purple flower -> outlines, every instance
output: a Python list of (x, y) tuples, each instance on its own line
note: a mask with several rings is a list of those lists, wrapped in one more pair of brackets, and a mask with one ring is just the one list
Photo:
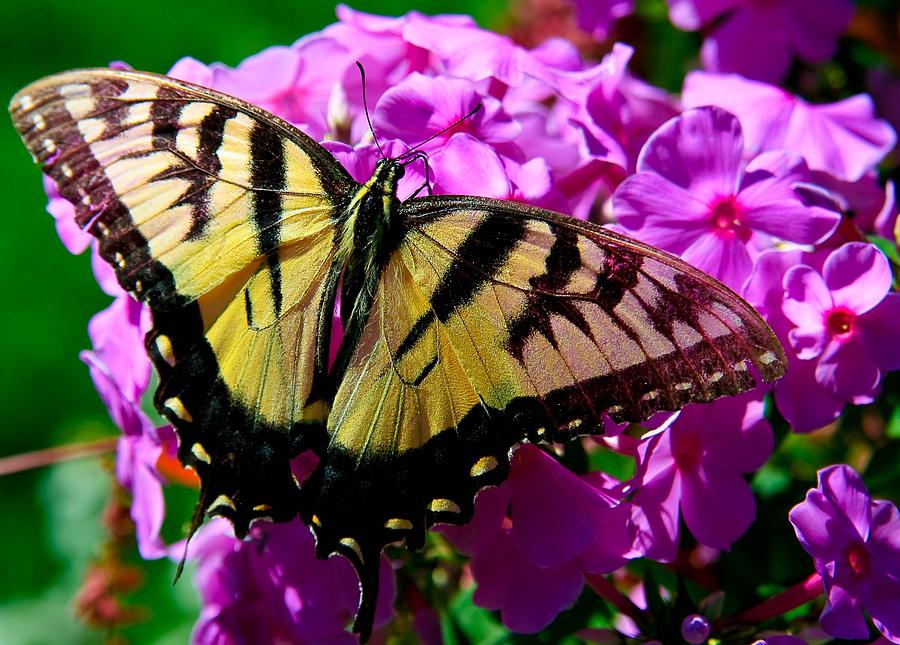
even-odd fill
[[(320, 138), (329, 130), (327, 119), (332, 94), (342, 77), (343, 71), (353, 65), (353, 59), (342, 45), (330, 39), (320, 37), (298, 43), (292, 47), (271, 47), (245, 60), (235, 69), (216, 62), (209, 67), (191, 58), (185, 58), (177, 62), (169, 71), (170, 76), (212, 88), (236, 96), (261, 107), (300, 127), (313, 137)], [(328, 59), (330, 65), (320, 65), (317, 60)]]
[(81, 358), (88, 365), (93, 382), (110, 415), (123, 434), (118, 443), (116, 466), (117, 478), (132, 497), (131, 516), (135, 523), (138, 547), (142, 557), (152, 559), (168, 556), (170, 551), (160, 537), (165, 511), (161, 479), (156, 465), (163, 453), (174, 457), (177, 445), (172, 429), (168, 426), (157, 429), (141, 408), (140, 401), (148, 386), (151, 368), (144, 349), (143, 338), (149, 327), (149, 312), (123, 292), (107, 309), (95, 315), (88, 326), (94, 349), (82, 352)]
[(519, 447), (514, 454), (509, 478), (500, 488), (479, 493), (474, 519), (465, 527), (442, 527), (442, 531), (464, 552), (472, 554), (472, 571), (479, 586), (474, 597), (476, 603), (489, 609), (499, 609), (504, 623), (515, 631), (532, 633), (540, 630), (574, 602), (583, 587), (585, 573), (607, 573), (624, 565), (627, 559), (636, 555), (632, 550), (633, 532), (629, 524), (630, 506), (614, 493), (614, 486), (598, 473), (579, 478), (538, 448), (527, 444)]
[(73, 254), (79, 254), (89, 247), (93, 239), (90, 234), (80, 228), (75, 221), (75, 207), (60, 195), (55, 183), (49, 176), (43, 175), (43, 186), (48, 198), (47, 210), (54, 218), (59, 238), (68, 251)]
[(781, 310), (793, 326), (787, 337), (798, 359), (806, 361), (816, 360), (815, 380), (830, 392), (844, 400), (874, 396), (884, 372), (900, 369), (900, 344), (896, 332), (896, 322), (900, 313), (900, 295), (890, 293), (892, 277), (888, 260), (875, 246), (864, 243), (849, 243), (830, 253), (820, 272), (806, 265), (795, 266), (786, 272), (783, 281), (785, 295)]
[(634, 0), (575, 0), (575, 8), (579, 27), (589, 33), (597, 40), (601, 41), (606, 38), (612, 24), (619, 19), (634, 13)]
[(635, 549), (656, 560), (671, 561), (677, 554), (680, 512), (684, 514), (685, 523), (699, 543), (725, 550), (745, 532), (755, 518), (755, 502), (750, 488), (743, 475), (755, 471), (768, 459), (773, 447), (772, 429), (763, 414), (763, 402), (755, 392), (739, 397), (685, 408), (671, 427), (644, 440), (638, 448), (639, 467), (634, 482), (634, 518), (638, 531)]
[[(345, 558), (332, 558), (324, 561), (316, 559), (313, 538), (308, 528), (299, 521), (276, 524), (263, 522), (255, 524), (247, 541), (234, 539), (229, 524), (222, 520), (213, 520), (204, 525), (192, 541), (189, 556), (198, 561), (195, 582), (200, 592), (203, 608), (192, 639), (196, 643), (232, 644), (258, 642), (329, 643), (353, 645), (359, 640), (345, 629), (357, 608), (359, 593), (358, 581), (350, 563)], [(396, 591), (392, 569), (385, 557), (382, 563), (380, 588), (375, 623), (381, 626), (390, 620)]]
[(506, 113), (498, 100), (489, 96), (480, 96), (467, 81), (457, 78), (429, 77), (414, 72), (381, 96), (373, 114), (373, 125), (378, 137), (400, 139), (411, 145), (419, 143), (451, 126), (470, 113), (480, 104), (480, 110), (433, 142), (430, 149), (437, 149), (455, 133), (465, 132), (482, 141), (490, 143), (510, 142), (521, 133), (521, 126)]
[(715, 105), (725, 108), (737, 116), (741, 123), (746, 141), (746, 154), (751, 155), (770, 150), (786, 150), (802, 155), (811, 169), (825, 171), (844, 181), (855, 181), (880, 161), (895, 146), (896, 134), (888, 123), (876, 117), (871, 98), (863, 93), (835, 103), (814, 105), (777, 87), (731, 75), (692, 72), (686, 77), (681, 98), (686, 108)]
[(832, 636), (848, 639), (861, 639), (869, 636), (863, 610), (869, 613), (879, 631), (893, 643), (900, 643), (900, 550), (900, 514), (894, 504), (884, 500), (872, 500), (858, 474), (848, 466), (838, 465), (819, 470), (817, 488), (808, 491), (805, 501), (792, 508), (789, 516), (801, 545), (813, 558), (815, 569), (822, 576), (828, 601), (820, 620), (821, 627)]
[[(800, 361), (788, 350), (789, 368), (785, 376), (775, 383), (775, 399), (779, 410), (796, 432), (805, 432), (825, 426), (839, 416), (846, 402), (819, 385), (815, 380), (815, 363), (811, 361)], [(743, 295), (764, 317), (784, 345), (790, 348), (787, 338), (793, 324), (783, 315), (782, 306), (784, 295), (782, 281), (787, 270), (799, 264), (821, 267), (826, 253), (807, 254), (799, 250), (785, 251), (769, 250), (760, 255), (744, 288)]]
[(670, 20), (681, 29), (693, 32), (715, 23), (703, 45), (701, 55), (705, 68), (716, 71), (737, 72), (748, 77), (773, 82), (781, 81), (788, 69), (794, 54), (809, 62), (821, 62), (833, 55), (839, 38), (849, 23), (854, 11), (853, 0), (780, 0), (773, 2), (761, 2), (757, 0), (668, 0)]
[[(854, 241), (836, 249), (809, 253), (798, 251), (768, 251), (760, 256), (745, 287), (744, 295), (764, 316), (788, 350), (789, 370), (775, 385), (775, 400), (779, 410), (797, 432), (806, 432), (820, 428), (836, 419), (847, 403), (869, 403), (875, 398), (884, 372), (899, 368), (900, 344), (891, 330), (891, 319), (895, 316), (900, 296), (890, 293), (890, 273), (884, 256), (872, 245)], [(788, 290), (788, 274), (792, 272), (791, 284)]]
[(758, 156), (746, 165), (743, 160), (744, 145), (741, 127), (736, 117), (718, 107), (705, 107), (687, 111), (664, 125), (652, 135), (641, 152), (636, 173), (620, 185), (613, 197), (613, 212), (625, 231), (649, 243), (674, 253), (737, 290), (749, 274), (754, 256), (761, 250), (772, 245), (773, 238), (806, 244), (818, 242), (831, 235), (841, 218), (837, 213), (806, 203), (796, 187), (809, 179), (803, 159), (794, 155), (773, 152)]

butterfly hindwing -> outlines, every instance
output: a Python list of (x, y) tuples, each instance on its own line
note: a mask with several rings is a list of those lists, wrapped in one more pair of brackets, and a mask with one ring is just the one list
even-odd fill
[(363, 579), (385, 544), (404, 539), (413, 548), (421, 544), (427, 526), (440, 521), (463, 523), (471, 517), (475, 492), (506, 478), (509, 448), (524, 439), (557, 441), (602, 431), (605, 419), (641, 421), (660, 410), (671, 410), (750, 389), (756, 383), (752, 369), (767, 382), (784, 373), (784, 353), (768, 326), (749, 305), (721, 284), (670, 255), (597, 226), (518, 204), (479, 198), (439, 196), (407, 201), (400, 207), (406, 233), (383, 270), (369, 320), (339, 388), (328, 424), (329, 440), (315, 520), (320, 549), (342, 552), (355, 561)]
[(122, 286), (151, 307), (155, 327), (148, 336), (148, 350), (161, 378), (155, 404), (179, 431), (181, 460), (198, 469), (209, 511), (231, 517), (241, 533), (253, 517), (290, 518), (296, 511), (296, 487), (287, 463), (309, 437), (321, 432), (328, 404), (309, 400), (312, 384), (326, 373), (330, 314), (338, 277), (333, 265), (335, 222), (341, 207), (339, 196), (348, 194), (356, 184), (330, 154), (291, 125), (240, 100), (153, 74), (112, 70), (85, 70), (48, 77), (20, 91), (11, 102), (13, 120), (27, 146), (75, 210), (76, 223), (99, 239), (99, 254), (112, 265)]

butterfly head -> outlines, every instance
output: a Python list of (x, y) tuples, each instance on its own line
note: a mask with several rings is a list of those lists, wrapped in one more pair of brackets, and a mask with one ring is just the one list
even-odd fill
[(396, 195), (398, 184), (405, 174), (405, 165), (396, 159), (384, 158), (377, 163), (373, 176), (373, 180), (372, 189), (386, 195)]

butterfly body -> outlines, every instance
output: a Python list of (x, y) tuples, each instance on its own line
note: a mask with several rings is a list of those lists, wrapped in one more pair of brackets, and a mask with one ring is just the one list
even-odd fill
[[(52, 76), (24, 88), (9, 107), (23, 141), (75, 210), (76, 223), (97, 238), (100, 255), (114, 268), (121, 286), (148, 305), (154, 317), (146, 348), (160, 378), (154, 404), (179, 432), (179, 458), (201, 477), (200, 512), (229, 518), (241, 537), (257, 519), (289, 520), (298, 513), (315, 529), (319, 556), (343, 553), (361, 573), (362, 600), (355, 628), (365, 636), (371, 628), (382, 548), (397, 541), (417, 549), (432, 523), (468, 521), (477, 491), (506, 479), (510, 450), (521, 441), (558, 441), (602, 431), (607, 418), (639, 422), (653, 413), (744, 391), (785, 372), (784, 351), (761, 317), (732, 291), (676, 258), (592, 224), (517, 203), (467, 196), (430, 196), (400, 201), (396, 189), (405, 167), (400, 159), (382, 159), (369, 180), (360, 185), (326, 150), (287, 122), (231, 96), (152, 74), (85, 69)], [(307, 482), (295, 481), (290, 459), (312, 449), (321, 461)], [(329, 361), (334, 307), (340, 292), (343, 336), (334, 361)]]

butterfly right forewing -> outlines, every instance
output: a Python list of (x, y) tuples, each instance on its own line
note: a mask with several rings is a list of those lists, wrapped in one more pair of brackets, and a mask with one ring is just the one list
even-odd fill
[(11, 101), (12, 118), (28, 149), (55, 182), (60, 194), (75, 206), (75, 222), (98, 239), (100, 255), (115, 269), (120, 285), (150, 306), (155, 324), (147, 340), (149, 353), (161, 377), (155, 404), (179, 431), (181, 460), (198, 469), (208, 510), (233, 518), (240, 533), (254, 517), (290, 518), (296, 511), (296, 489), (288, 459), (308, 443), (320, 443), (328, 403), (311, 399), (313, 384), (327, 376), (328, 336), (337, 277), (334, 265), (333, 243), (342, 197), (357, 185), (335, 159), (306, 135), (272, 115), (232, 97), (153, 74), (113, 70), (83, 70), (51, 76), (22, 89)]

